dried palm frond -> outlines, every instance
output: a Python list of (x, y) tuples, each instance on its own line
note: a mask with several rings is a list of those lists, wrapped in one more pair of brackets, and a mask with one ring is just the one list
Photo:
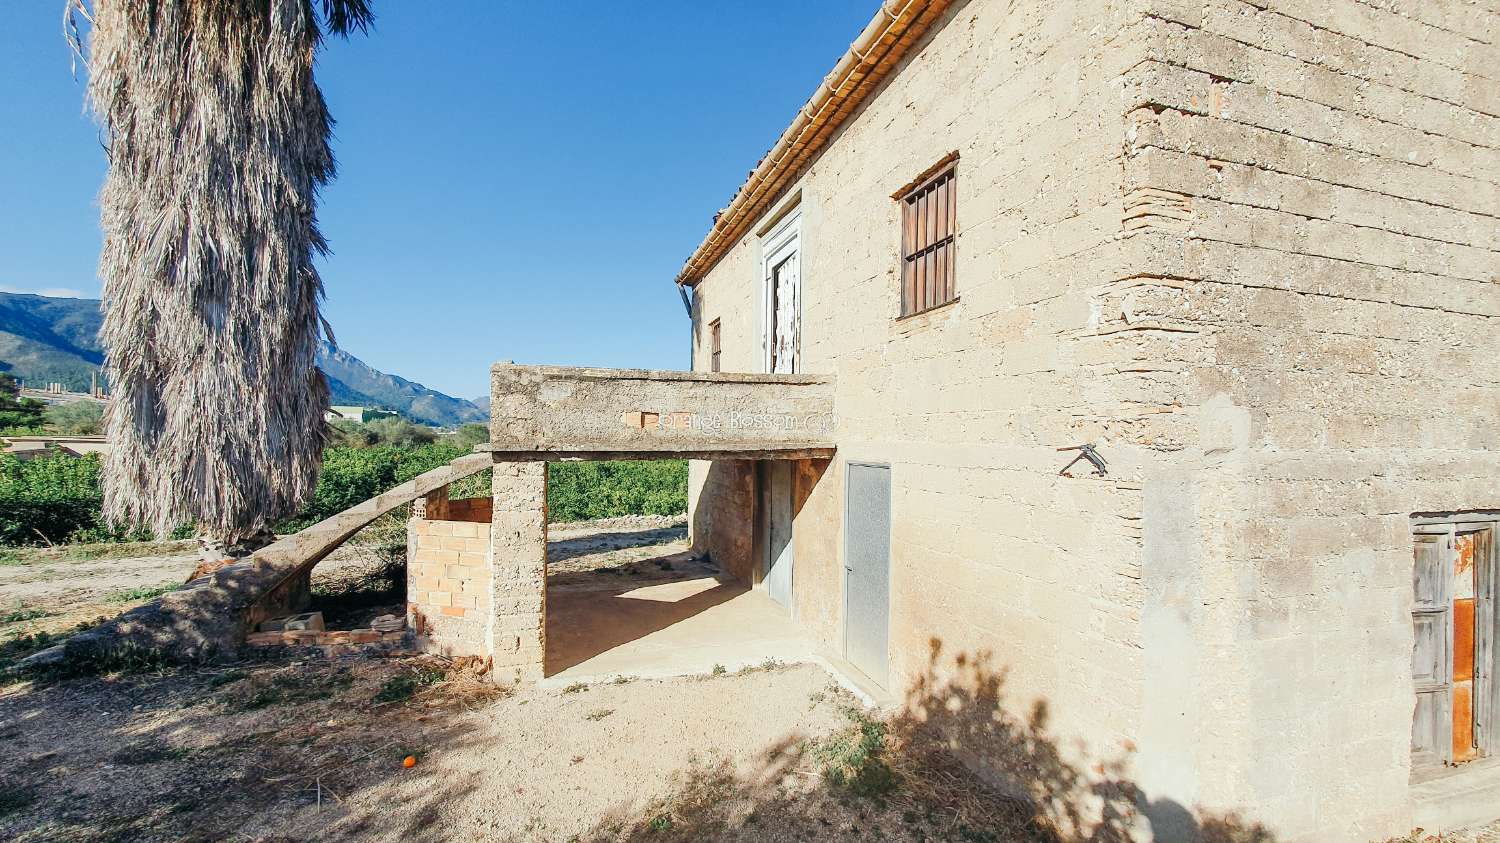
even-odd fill
[(328, 332), (319, 312), (323, 289), (313, 260), (327, 249), (314, 217), (320, 187), (336, 173), (329, 142), (332, 121), (312, 72), (323, 29), (339, 34), (368, 27), (371, 16), (366, 0), (321, 0), (321, 19), (311, 0), (67, 0), (70, 39), (82, 53), (75, 13), (89, 21), (89, 95), (103, 131), (110, 167), (100, 198), (104, 246), (100, 262), (105, 314), (101, 335), (113, 397), (104, 422), (113, 447), (104, 465), (105, 515), (113, 522), (142, 523), (163, 534), (187, 520), (230, 542), (297, 510), (314, 489), (324, 442), (328, 387), (314, 360), (319, 338)]

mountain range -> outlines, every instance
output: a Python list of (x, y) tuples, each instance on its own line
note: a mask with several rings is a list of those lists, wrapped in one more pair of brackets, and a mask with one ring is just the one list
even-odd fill
[[(103, 362), (103, 351), (97, 336), (103, 318), (99, 300), (0, 292), (0, 369), (33, 386), (56, 382), (73, 391), (86, 391)], [(472, 401), (456, 398), (374, 368), (350, 354), (325, 342), (319, 348), (317, 364), (328, 380), (333, 404), (358, 405), (394, 410), (412, 421), (439, 426), (454, 426), (469, 422), (482, 422), (488, 419), (487, 399)]]

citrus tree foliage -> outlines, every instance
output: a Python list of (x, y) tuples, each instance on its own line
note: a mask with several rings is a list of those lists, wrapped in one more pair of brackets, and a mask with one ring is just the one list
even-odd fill
[(670, 515), (686, 512), (687, 464), (685, 460), (655, 460), (651, 461), (584, 462), (549, 463), (548, 513), (550, 521), (573, 521), (635, 514)]
[(0, 545), (23, 545), (57, 543), (69, 541), (105, 541), (137, 536), (109, 529), (101, 521), (100, 461), (96, 454), (77, 457), (55, 452), (47, 455), (24, 460), (0, 453)]
[[(96, 455), (75, 457), (56, 452), (26, 461), (0, 454), (0, 545), (30, 545), (76, 541), (116, 541), (145, 539), (145, 532), (110, 529), (101, 519), (100, 461)], [(549, 518), (553, 521), (572, 521), (637, 514), (671, 515), (686, 512), (687, 464), (683, 460), (590, 463), (568, 462), (549, 464)], [(321, 476), (312, 498), (297, 516), (274, 525), (277, 533), (290, 533), (333, 515), (472, 450), (447, 442), (413, 447), (387, 446), (326, 448)], [(489, 495), (488, 471), (460, 482), (450, 490), (455, 498)], [(175, 530), (177, 536), (190, 535), (191, 525)]]

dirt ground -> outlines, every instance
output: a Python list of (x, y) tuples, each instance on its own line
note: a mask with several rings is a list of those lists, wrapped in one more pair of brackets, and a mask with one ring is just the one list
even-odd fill
[[(161, 669), (37, 682), (12, 679), (0, 688), (0, 743), (11, 759), (0, 771), (0, 838), (22, 841), (223, 840), (396, 840), (865, 839), (946, 839), (934, 821), (898, 807), (827, 790), (809, 749), (850, 730), (857, 704), (818, 667), (769, 664), (742, 671), (676, 679), (504, 690), (434, 656), (403, 655), (330, 661), (281, 657), (194, 669)], [(0, 567), (0, 666), (74, 629), (139, 604), (159, 588), (180, 582), (197, 560), (188, 547), (133, 558), (77, 559), (50, 553)], [(710, 569), (687, 555), (683, 519), (646, 517), (551, 526), (551, 578), (557, 588), (586, 588), (591, 580), (640, 584), (704, 575)], [(352, 621), (400, 601), (389, 580), (391, 537), (343, 548), (315, 571), (314, 597), (335, 620)]]
[[(271, 654), (260, 660), (198, 668), (140, 669), (72, 678), (0, 679), (0, 745), (10, 762), (0, 766), (0, 839), (23, 841), (543, 841), (1056, 840), (1023, 806), (970, 776), (940, 749), (937, 731), (955, 732), (1012, 775), (1011, 790), (1053, 795), (1069, 811), (1090, 793), (1128, 822), (1134, 803), (1129, 781), (1093, 777), (1069, 766), (1041, 719), (1018, 721), (999, 718), (1004, 676), (981, 660), (959, 656), (960, 683), (928, 677), (907, 692), (903, 710), (875, 720), (817, 666), (776, 664), (681, 678), (503, 690), (452, 662), (428, 656), (351, 657), (333, 661)], [(65, 561), (52, 559), (0, 566), (0, 666), (75, 626), (134, 606), (157, 584), (179, 582), (196, 561), (191, 554), (158, 553), (135, 559)], [(628, 519), (602, 523), (552, 526), (550, 551), (554, 587), (583, 587), (592, 579), (652, 582), (703, 574), (687, 556), (681, 519)], [(390, 582), (391, 535), (346, 548), (315, 572), (314, 592), (335, 617), (351, 618), (400, 601)], [(1219, 843), (1275, 843), (1263, 829), (1228, 818), (1204, 825), (1204, 839)], [(1443, 841), (1500, 841), (1500, 827)]]

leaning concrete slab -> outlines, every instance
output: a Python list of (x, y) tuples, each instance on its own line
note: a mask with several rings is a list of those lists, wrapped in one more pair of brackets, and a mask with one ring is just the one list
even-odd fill
[(284, 537), (242, 561), (190, 582), (184, 588), (167, 594), (22, 662), (22, 667), (75, 657), (96, 658), (123, 651), (149, 651), (175, 660), (197, 660), (235, 652), (259, 622), (306, 606), (311, 568), (360, 529), (387, 512), (453, 482), (491, 467), (492, 459), (488, 454), (471, 454), (426, 473), (291, 536)]

